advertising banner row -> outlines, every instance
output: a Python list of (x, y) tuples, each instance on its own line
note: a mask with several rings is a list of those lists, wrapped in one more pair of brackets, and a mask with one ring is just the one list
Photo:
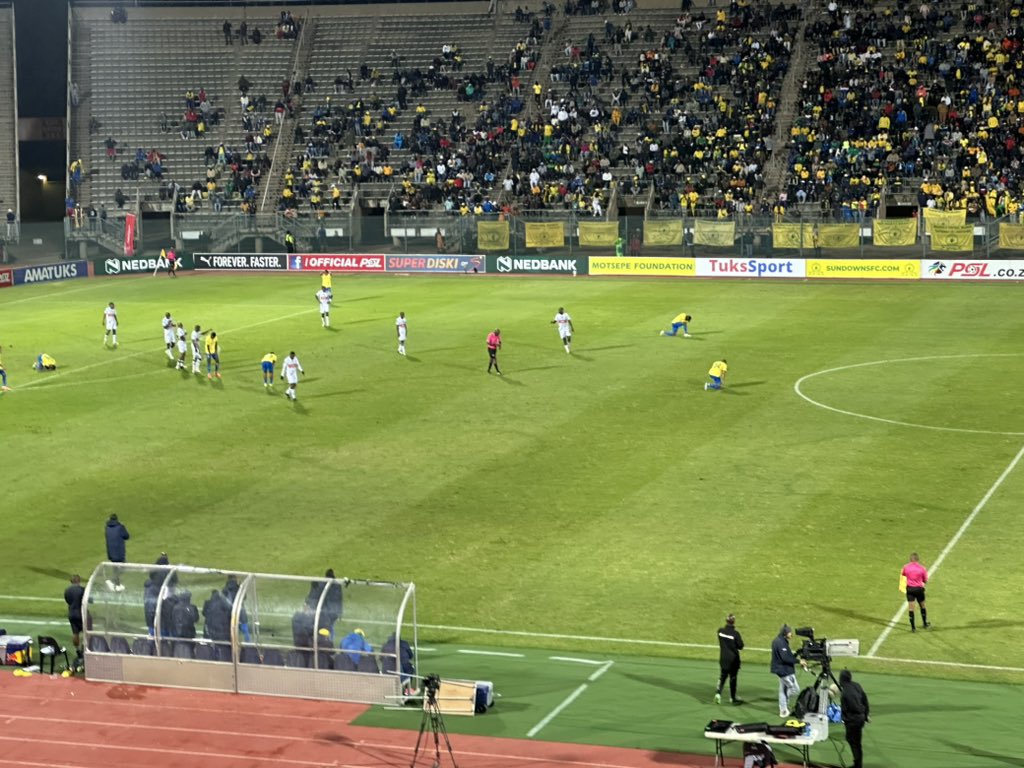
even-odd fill
[[(1024, 260), (842, 259), (761, 258), (593, 257), (549, 257), (489, 255), (403, 254), (314, 254), (198, 253), (181, 257), (179, 264), (182, 269), (237, 271), (300, 271), (350, 273), (403, 273), (529, 275), (649, 276), (775, 279), (1001, 280), (1024, 280)], [(81, 261), (34, 267), (0, 269), (0, 288), (25, 283), (85, 277), (89, 263)], [(166, 261), (156, 257), (94, 259), (91, 267), (95, 275), (115, 275), (149, 273), (166, 270)]]

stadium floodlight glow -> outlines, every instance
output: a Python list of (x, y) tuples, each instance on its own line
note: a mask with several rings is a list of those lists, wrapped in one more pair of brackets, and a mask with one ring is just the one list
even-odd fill
[(48, 179), (47, 175), (43, 174), (39, 174), (38, 176), (37, 174), (37, 179), (44, 184), (47, 183)]

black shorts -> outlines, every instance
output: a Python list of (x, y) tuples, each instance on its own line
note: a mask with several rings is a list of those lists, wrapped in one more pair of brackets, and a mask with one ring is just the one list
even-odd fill
[(908, 603), (915, 602), (925, 602), (925, 587), (907, 587), (906, 597)]
[(488, 353), (491, 360), (496, 359), (497, 349), (488, 348)]
[(81, 616), (73, 617), (69, 616), (69, 623), (73, 632), (76, 633), (81, 633), (83, 630), (83, 621)]

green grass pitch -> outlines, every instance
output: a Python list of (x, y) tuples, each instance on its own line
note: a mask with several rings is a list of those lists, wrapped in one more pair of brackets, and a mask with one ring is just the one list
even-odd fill
[[(128, 558), (148, 563), (165, 549), (175, 562), (289, 573), (319, 573), (328, 565), (350, 577), (416, 581), (420, 621), (431, 625), (708, 644), (726, 612), (734, 611), (750, 647), (766, 648), (781, 623), (812, 624), (826, 636), (858, 638), (865, 654), (900, 606), (896, 575), (912, 550), (930, 566), (979, 503), (986, 502), (943, 561), (928, 593), (933, 632), (911, 635), (903, 618), (876, 653), (893, 659), (1024, 668), (1024, 636), (1014, 564), (1024, 541), (1018, 515), (1024, 501), (1024, 466), (1018, 466), (985, 498), (1024, 446), (1024, 362), (1019, 287), (1002, 285), (655, 281), (458, 277), (335, 277), (332, 330), (321, 328), (314, 295), (320, 280), (311, 275), (103, 278), (0, 292), (0, 341), (12, 391), (0, 397), (4, 442), (5, 554), (0, 593), (59, 597), (70, 570), (87, 574), (104, 555), (102, 524), (116, 510), (132, 532)], [(169, 368), (158, 322), (165, 312), (221, 336), (223, 380), (214, 382)], [(296, 350), (306, 371), (296, 405), (260, 385), (260, 356)], [(1021, 672), (859, 660), (859, 670), (1020, 683)], [(499, 635), (485, 641), (518, 647), (608, 649), (602, 641)], [(103, 349), (101, 313), (108, 300), (117, 302), (121, 324), (119, 350)], [(485, 336), (496, 326), (503, 331), (502, 378), (486, 375)], [(550, 319), (564, 305), (576, 326), (572, 355), (565, 355)], [(0, 612), (61, 618), (59, 605), (0, 601)], [(690, 339), (660, 337), (657, 332), (684, 309), (694, 316)], [(709, 365), (724, 356), (730, 368), (723, 392), (704, 392)], [(424, 631), (431, 642), (484, 642), (479, 635), (453, 628)], [(394, 319), (400, 309), (409, 317), (408, 359), (396, 353)], [(655, 645), (643, 653), (714, 659), (709, 649)], [(30, 364), (44, 350), (61, 364), (57, 373), (35, 373)]]

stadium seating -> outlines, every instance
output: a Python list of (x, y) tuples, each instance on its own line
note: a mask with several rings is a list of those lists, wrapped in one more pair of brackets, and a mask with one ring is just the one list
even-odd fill
[[(14, 9), (10, 4), (0, 6), (0, 50), (5, 51), (0, 57), (0, 168), (4, 169), (0, 174), (0, 215), (6, 214), (7, 209), (12, 209), (19, 215), (17, 160), (17, 112), (15, 79), (14, 44)], [(0, 240), (4, 239), (5, 232), (0, 232)], [(6, 226), (4, 221), (0, 226)]]

